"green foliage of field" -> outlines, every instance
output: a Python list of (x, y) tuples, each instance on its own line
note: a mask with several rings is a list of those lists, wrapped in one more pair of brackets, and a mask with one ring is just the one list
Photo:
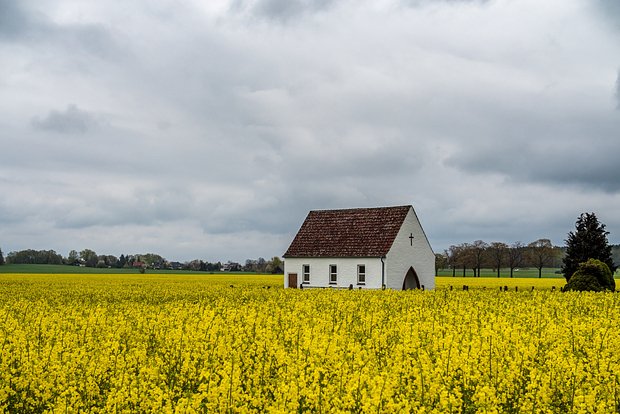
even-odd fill
[[(513, 272), (513, 278), (538, 278), (538, 269), (534, 268), (521, 268)], [(542, 268), (542, 278), (563, 278), (559, 268)], [(481, 269), (481, 277), (497, 277), (497, 271), (493, 269)], [(437, 276), (441, 276), (452, 277), (452, 269), (440, 269)], [(500, 278), (510, 278), (510, 269), (500, 269)], [(466, 269), (466, 277), (473, 277), (473, 271), (470, 269)], [(456, 269), (456, 276), (458, 277), (463, 275), (462, 269)]]
[(139, 273), (139, 269), (104, 269), (75, 266), (61, 265), (35, 264), (7, 264), (0, 267), (0, 273), (49, 274), (74, 274), (97, 273), (129, 274), (134, 273)]

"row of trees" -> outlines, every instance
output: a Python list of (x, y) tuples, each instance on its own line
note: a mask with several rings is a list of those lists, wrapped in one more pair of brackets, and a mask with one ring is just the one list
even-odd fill
[(198, 271), (219, 271), (242, 272), (269, 273), (283, 273), (283, 261), (278, 257), (274, 257), (269, 260), (268, 261), (261, 257), (255, 260), (253, 259), (247, 259), (244, 265), (236, 262), (230, 261), (226, 263), (216, 262), (218, 263), (211, 263), (200, 260), (195, 260), (184, 263), (180, 269)]
[(539, 239), (528, 244), (517, 242), (510, 245), (503, 242), (495, 242), (489, 243), (479, 240), (473, 242), (450, 246), (443, 254), (437, 255), (437, 269), (451, 268), (455, 277), (457, 270), (462, 270), (462, 275), (466, 276), (467, 269), (472, 269), (474, 276), (479, 277), (481, 268), (491, 268), (497, 271), (497, 277), (500, 277), (500, 269), (509, 268), (511, 278), (515, 270), (521, 267), (534, 267), (538, 269), (540, 278), (542, 275), (542, 268), (547, 267), (559, 267), (564, 253), (562, 248), (553, 245), (549, 239)]
[(40, 251), (29, 249), (21, 251), (9, 253), (6, 258), (6, 263), (23, 264), (65, 264), (62, 256), (53, 250), (40, 250)]
[[(13, 264), (24, 264), (81, 265), (89, 267), (114, 268), (132, 267), (136, 261), (141, 261), (140, 256), (136, 255), (121, 255), (120, 258), (110, 255), (99, 255), (95, 252), (89, 249), (85, 249), (78, 253), (76, 250), (71, 250), (66, 258), (53, 250), (38, 250), (28, 249), (26, 250), (11, 252), (6, 256), (6, 263)], [(155, 256), (162, 258), (156, 255), (145, 255), (148, 256)], [(152, 259), (151, 263), (157, 262)]]
[[(281, 260), (278, 256), (266, 261), (264, 258), (246, 260), (245, 265), (230, 261), (226, 263), (218, 262), (213, 263), (197, 259), (183, 263), (179, 262), (171, 262), (159, 255), (152, 253), (127, 255), (122, 253), (119, 257), (112, 255), (99, 255), (91, 249), (85, 249), (81, 251), (71, 250), (66, 258), (52, 250), (38, 250), (28, 249), (9, 253), (6, 258), (6, 263), (13, 264), (44, 264), (80, 266), (102, 268), (125, 268), (182, 270), (201, 271), (237, 271), (267, 273), (278, 273), (282, 271), (283, 265)], [(5, 264), (5, 259), (0, 249), (0, 265)]]
[(467, 269), (472, 269), (475, 276), (480, 277), (481, 268), (494, 268), (500, 278), (500, 268), (508, 268), (512, 278), (516, 268), (523, 267), (537, 267), (539, 277), (542, 277), (542, 268), (547, 267), (561, 267), (561, 272), (567, 281), (566, 290), (616, 290), (613, 275), (617, 268), (615, 262), (619, 262), (620, 245), (609, 245), (604, 223), (600, 223), (594, 213), (582, 213), (576, 221), (575, 230), (568, 233), (565, 247), (561, 248), (553, 245), (549, 239), (539, 239), (526, 245), (519, 242), (508, 245), (502, 242), (487, 243), (481, 240), (452, 246), (443, 253), (436, 255), (436, 265), (437, 269), (451, 268), (454, 277), (458, 268), (462, 270), (465, 277)]

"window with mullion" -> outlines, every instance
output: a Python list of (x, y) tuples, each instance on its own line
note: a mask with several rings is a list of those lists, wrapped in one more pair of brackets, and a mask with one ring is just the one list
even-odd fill
[(332, 284), (337, 284), (337, 265), (333, 264), (329, 266), (330, 271), (329, 276), (329, 283)]
[(361, 265), (361, 264), (357, 266), (357, 283), (361, 285), (365, 284), (366, 278), (366, 272), (365, 265)]
[(310, 266), (309, 264), (306, 264), (302, 265), (302, 282), (308, 284), (306, 283), (310, 283)]

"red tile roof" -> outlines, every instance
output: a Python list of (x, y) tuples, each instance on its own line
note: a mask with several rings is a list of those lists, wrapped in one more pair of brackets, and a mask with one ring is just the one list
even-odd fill
[(310, 211), (299, 231), (283, 257), (383, 257), (388, 253), (398, 233), (411, 206), (398, 206), (396, 207), (364, 208), (336, 210), (326, 210)]

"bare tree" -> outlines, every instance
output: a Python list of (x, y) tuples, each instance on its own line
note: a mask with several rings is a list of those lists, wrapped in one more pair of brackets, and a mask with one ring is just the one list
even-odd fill
[(435, 275), (437, 275), (440, 269), (444, 270), (447, 265), (447, 260), (448, 262), (447, 255), (445, 254), (439, 253), (435, 253)]
[(522, 266), (524, 259), (524, 254), (525, 246), (519, 241), (512, 244), (506, 253), (506, 262), (510, 270), (510, 278), (513, 278), (513, 273), (516, 268)]
[[(466, 278), (466, 269), (473, 266), (472, 245), (468, 243), (463, 243), (457, 246), (458, 250), (457, 259), (458, 266), (462, 269), (462, 276)], [(474, 275), (475, 277), (475, 270)]]
[(500, 268), (504, 265), (507, 251), (509, 247), (506, 243), (500, 242), (492, 242), (487, 249), (489, 258), (493, 264), (497, 271), (497, 277), (500, 278)]
[(481, 240), (476, 240), (471, 246), (471, 253), (472, 261), (474, 272), (474, 276), (476, 276), (476, 270), (477, 272), (477, 277), (480, 277), (480, 271), (482, 266), (485, 259), (486, 251), (488, 247), (487, 243)]
[(542, 268), (549, 265), (553, 257), (554, 251), (552, 243), (549, 239), (540, 239), (528, 244), (528, 256), (530, 261), (538, 270), (540, 279), (542, 276)]
[(456, 270), (460, 265), (460, 261), (459, 255), (461, 254), (461, 250), (460, 246), (452, 245), (448, 248), (450, 249), (445, 250), (445, 254), (447, 258), (447, 262), (448, 266), (452, 269), (452, 276), (455, 277), (456, 275)]

